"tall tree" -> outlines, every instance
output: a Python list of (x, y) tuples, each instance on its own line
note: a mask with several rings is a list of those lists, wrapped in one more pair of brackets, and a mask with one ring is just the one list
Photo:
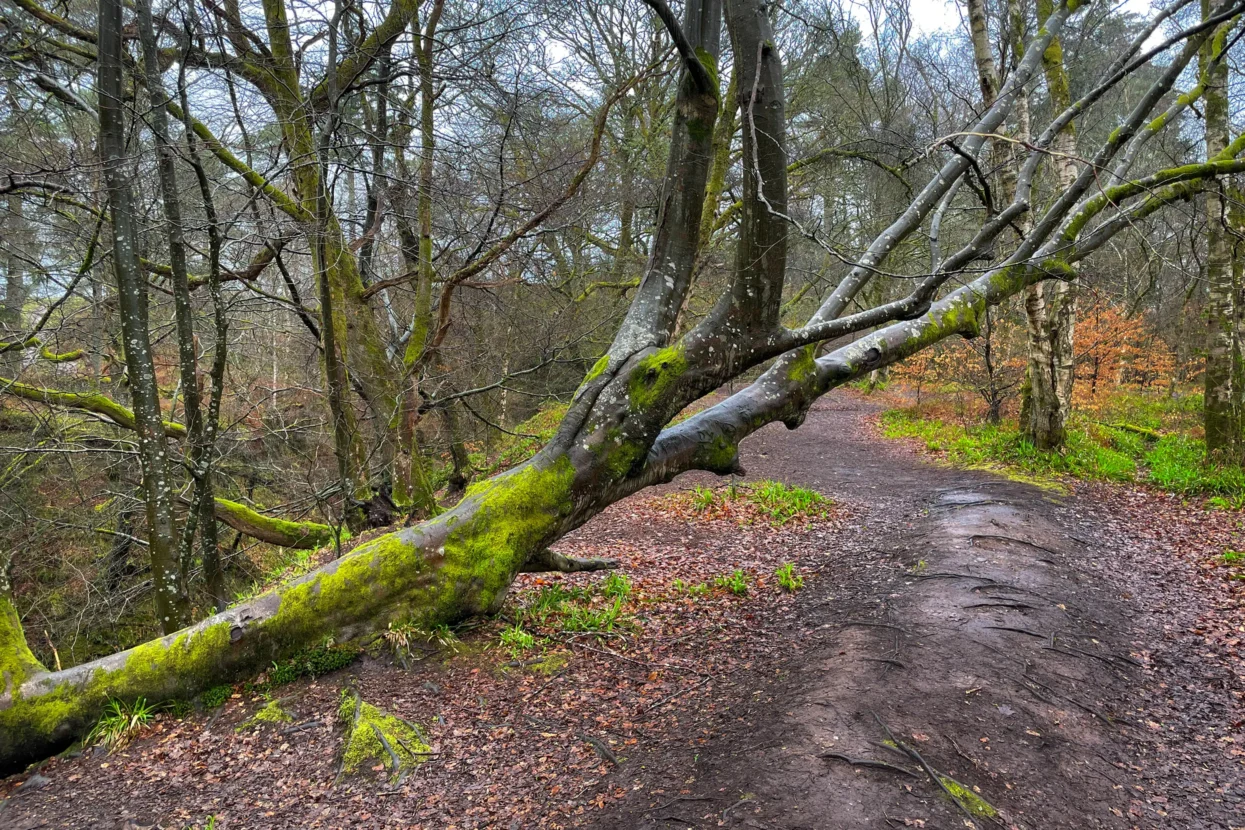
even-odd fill
[[(1229, 203), (1224, 182), (1217, 182), (1205, 192), (1206, 253), (1205, 272), (1207, 289), (1206, 314), (1207, 335), (1204, 383), (1204, 428), (1208, 453), (1225, 460), (1239, 460), (1242, 438), (1242, 404), (1245, 391), (1234, 383), (1240, 351), (1236, 321), (1239, 293), (1235, 287), (1231, 239), (1227, 228)], [(1215, 54), (1217, 38), (1204, 43), (1199, 55), (1200, 70), (1203, 75), (1206, 158), (1215, 158), (1229, 143), (1228, 65)], [(1203, 18), (1211, 15), (1210, 0), (1202, 0)]]
[(166, 632), (178, 630), (186, 621), (187, 594), (174, 553), (174, 511), (168, 448), (149, 331), (149, 307), (147, 282), (139, 267), (130, 165), (126, 145), (123, 86), (122, 37), (122, 6), (119, 0), (99, 0), (98, 67), (99, 146), (112, 229), (113, 269), (117, 287), (118, 307), (135, 428), (138, 438), (148, 529), (148, 548), (154, 585), (155, 608), (160, 627)]
[[(1074, 336), (1076, 308), (1075, 278), (1066, 274), (1064, 278), (1041, 282), (1026, 290), (1024, 304), (1028, 329), (1028, 366), (1024, 385), (1020, 419), (1021, 432), (1036, 446), (1043, 449), (1059, 448), (1064, 442), (1067, 419), (1070, 413), (1075, 372)], [(1050, 164), (1054, 181), (1053, 193), (1057, 194), (1072, 186), (1078, 177), (1075, 121), (1069, 118), (1052, 140)], [(1053, 38), (1043, 56), (1043, 68), (1050, 104), (1055, 111), (1065, 111), (1072, 103), (1069, 82), (1064, 64), (1060, 38)], [(1052, 0), (1037, 0), (1037, 24), (1044, 27), (1054, 8)]]

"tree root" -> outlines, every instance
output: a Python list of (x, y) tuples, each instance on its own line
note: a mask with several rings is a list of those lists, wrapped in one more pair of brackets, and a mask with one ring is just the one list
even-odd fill
[(979, 827), (978, 818), (996, 819), (998, 815), (997, 809), (967, 787), (949, 776), (938, 773), (915, 748), (898, 739), (876, 713), (871, 713), (892, 744), (914, 761), (919, 764), (930, 778), (967, 818), (970, 825), (975, 828)]
[(819, 753), (818, 757), (839, 760), (850, 765), (882, 770), (915, 778), (915, 774), (908, 770), (898, 766), (881, 761), (863, 758), (855, 758), (845, 754), (836, 752)]
[(619, 560), (604, 558), (581, 558), (569, 557), (547, 549), (529, 558), (521, 569), (521, 572), (537, 573), (542, 572), (552, 572), (571, 573), (615, 569), (619, 567)]
[(398, 783), (417, 766), (435, 754), (424, 741), (423, 731), (416, 725), (399, 718), (363, 701), (355, 689), (345, 689), (342, 693), (338, 716), (347, 725), (338, 780), (381, 765), (385, 768), (392, 783)]

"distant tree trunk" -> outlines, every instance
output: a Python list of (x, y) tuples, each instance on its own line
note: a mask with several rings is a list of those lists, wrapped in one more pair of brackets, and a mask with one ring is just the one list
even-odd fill
[[(9, 225), (5, 230), (8, 235), (8, 251), (5, 260), (5, 294), (3, 304), (0, 304), (0, 342), (12, 342), (23, 336), (23, 310), (27, 296), (26, 269), (21, 257), (22, 247), (17, 243), (28, 231), (23, 222), (22, 197), (19, 193), (11, 193), (8, 198)], [(0, 374), (6, 377), (17, 377), (21, 363), (21, 349), (14, 349), (0, 354)]]
[[(427, 476), (418, 437), (421, 368), (426, 359), (433, 326), (432, 294), (434, 281), (432, 224), (433, 206), (432, 196), (436, 147), (435, 122), (434, 50), (436, 33), (444, 7), (444, 0), (434, 0), (419, 38), (416, 60), (418, 66), (420, 161), (416, 194), (417, 239), (415, 252), (404, 243), (403, 251), (408, 263), (414, 264), (414, 302), (410, 332), (402, 362), (405, 378), (402, 400), (394, 422), (398, 445), (392, 469), (393, 500), (397, 508), (409, 514), (425, 516), (436, 514), (438, 507)], [(417, 15), (411, 23), (419, 32), (419, 21)]]
[(163, 632), (175, 631), (184, 624), (187, 607), (186, 589), (181, 582), (173, 547), (174, 521), (168, 449), (148, 328), (148, 297), (146, 280), (139, 267), (136, 246), (137, 239), (127, 161), (122, 91), (122, 8), (120, 0), (99, 0), (98, 84), (100, 133), (99, 147), (112, 223), (114, 273), (118, 289), (118, 306), (142, 470), (156, 615)]
[(221, 287), (221, 254), (223, 241), (210, 181), (199, 154), (198, 141), (190, 124), (190, 110), (183, 62), (179, 74), (179, 95), (186, 127), (187, 156), (195, 175), (204, 213), (209, 244), (208, 257), (208, 289), (212, 305), (215, 338), (214, 355), (209, 377), (210, 383), (207, 411), (203, 423), (203, 443), (206, 450), (195, 463), (197, 479), (204, 482), (203, 496), (198, 505), (201, 514), (200, 545), (206, 587), (217, 611), (223, 610), (228, 599), (225, 593), (224, 574), (220, 555), (213, 476), (215, 441), (218, 432), (228, 355), (228, 321), (225, 301)]
[[(1243, 390), (1233, 386), (1236, 321), (1232, 245), (1225, 226), (1228, 203), (1224, 196), (1224, 182), (1217, 182), (1207, 188), (1205, 200), (1206, 235), (1207, 331), (1204, 397), (1204, 428), (1208, 454), (1225, 458), (1234, 458), (1239, 454), (1241, 439), (1240, 404)], [(1201, 69), (1205, 77), (1204, 110), (1206, 154), (1209, 159), (1223, 151), (1229, 142), (1228, 69), (1226, 61), (1211, 61), (1211, 44), (1207, 41), (1199, 54)], [(1203, 17), (1210, 14), (1210, 0), (1202, 0)]]
[(708, 244), (717, 221), (719, 202), (725, 189), (726, 176), (731, 164), (731, 150), (734, 137), (738, 129), (738, 68), (732, 63), (731, 74), (715, 128), (713, 142), (713, 159), (706, 188), (705, 203), (703, 209), (700, 235), (702, 244)]
[[(1075, 378), (1073, 345), (1076, 308), (1075, 283), (1070, 280), (1049, 280), (1030, 287), (1025, 294), (1025, 308), (1028, 327), (1028, 363), (1026, 379), (1022, 390), (1021, 431), (1036, 447), (1053, 450), (1063, 445), (1071, 404), (1073, 383)], [(1078, 174), (1076, 163), (1076, 135), (1073, 122), (1069, 121), (1053, 140), (1049, 162), (1055, 174), (1056, 193), (1061, 193), (1076, 181)], [(1060, 40), (1054, 38), (1043, 55), (1043, 67), (1050, 100), (1054, 111), (1059, 113), (1071, 104), (1069, 85), (1063, 62)], [(1051, 0), (1038, 0), (1038, 24), (1044, 25), (1054, 9)]]
[[(169, 101), (161, 76), (158, 46), (153, 24), (150, 0), (136, 0), (135, 7), (145, 67), (145, 84), (151, 105), (148, 116), (155, 143), (170, 265), (184, 414), (187, 431), (187, 461), (194, 486), (178, 546), (179, 577), (188, 590), (195, 538), (201, 525), (208, 545), (215, 547), (214, 487), (208, 460), (213, 450), (213, 437), (205, 429), (195, 332), (187, 264), (181, 203), (167, 109)], [(205, 576), (209, 570), (209, 562), (205, 561)], [(223, 599), (213, 595), (214, 602)]]

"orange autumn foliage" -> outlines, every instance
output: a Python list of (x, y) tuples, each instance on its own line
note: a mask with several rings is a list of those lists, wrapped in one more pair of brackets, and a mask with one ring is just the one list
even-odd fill
[(1079, 311), (1075, 333), (1076, 377), (1073, 395), (1074, 407), (1093, 410), (1100, 406), (1105, 393), (1118, 386), (1144, 389), (1167, 383), (1175, 372), (1176, 362), (1171, 349), (1157, 334), (1143, 313), (1129, 317), (1116, 305), (1091, 295), (1083, 298), (1093, 303), (1084, 302)]

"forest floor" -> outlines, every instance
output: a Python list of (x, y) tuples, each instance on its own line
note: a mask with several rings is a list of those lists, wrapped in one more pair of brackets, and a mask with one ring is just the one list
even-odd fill
[[(164, 718), (118, 754), (87, 751), (0, 783), (0, 827), (12, 830), (52, 827), (275, 828), (330, 827), (859, 828), (1245, 828), (1245, 581), (1221, 561), (1225, 550), (1242, 548), (1241, 513), (1210, 512), (1163, 493), (1116, 485), (1072, 483), (1065, 493), (933, 463), (908, 445), (878, 437), (875, 403), (845, 390), (822, 398), (796, 433), (774, 424), (744, 442), (748, 480), (770, 478), (819, 490), (838, 503), (823, 519), (778, 527), (724, 510), (703, 519), (674, 491), (721, 482), (696, 474), (614, 506), (557, 547), (565, 553), (617, 556), (632, 583), (624, 602), (593, 594), (586, 612), (619, 614), (604, 634), (547, 629), (541, 659), (513, 659), (495, 644), (504, 622), (490, 622), (465, 635), (457, 654), (432, 656), (405, 669), (379, 657), (271, 692), (295, 717), (290, 725), (235, 731), (265, 701), (242, 686), (224, 707), (180, 719)], [(424, 725), (434, 755), (398, 784), (367, 776), (335, 784), (341, 735), (334, 716), (339, 689), (352, 683), (367, 700)], [(602, 574), (522, 577), (506, 615), (532, 621), (541, 596), (602, 585)], [(806, 580), (795, 594), (780, 590), (773, 571), (791, 561)], [(749, 581), (742, 595), (711, 585), (738, 568)]]

